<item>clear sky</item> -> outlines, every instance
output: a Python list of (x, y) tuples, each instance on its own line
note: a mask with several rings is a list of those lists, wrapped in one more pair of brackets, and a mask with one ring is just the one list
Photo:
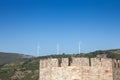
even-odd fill
[(120, 48), (120, 1), (118, 0), (0, 0), (0, 51), (3, 52), (14, 52), (28, 54), (32, 55), (36, 55), (37, 50), (37, 46), (39, 43), (40, 49), (40, 55), (44, 55), (57, 53), (56, 52), (56, 46), (58, 42), (60, 46), (60, 53), (78, 53), (78, 43), (80, 40), (81, 44), (81, 52), (88, 52), (98, 50), (113, 49)]

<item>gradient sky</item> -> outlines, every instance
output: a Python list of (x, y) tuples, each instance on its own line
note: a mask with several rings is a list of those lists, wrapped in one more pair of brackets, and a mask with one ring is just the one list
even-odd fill
[(81, 52), (88, 52), (92, 51), (99, 50), (113, 49), (120, 48), (120, 1), (118, 0), (0, 0), (0, 51), (3, 52), (14, 52), (27, 54), (32, 55), (36, 55), (37, 50), (37, 46), (39, 43), (40, 49), (40, 55), (44, 55), (57, 53), (56, 52), (56, 46), (58, 42), (60, 46), (60, 53), (78, 53), (78, 43), (80, 40), (81, 44)]

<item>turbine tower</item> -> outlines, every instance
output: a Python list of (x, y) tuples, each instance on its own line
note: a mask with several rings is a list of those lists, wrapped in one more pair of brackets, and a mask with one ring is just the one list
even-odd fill
[(40, 52), (40, 48), (38, 44), (37, 47), (37, 55), (35, 55), (39, 57), (40, 55), (39, 56)]
[(79, 40), (78, 46), (79, 54), (81, 53), (80, 49), (82, 48), (80, 46), (81, 44)]

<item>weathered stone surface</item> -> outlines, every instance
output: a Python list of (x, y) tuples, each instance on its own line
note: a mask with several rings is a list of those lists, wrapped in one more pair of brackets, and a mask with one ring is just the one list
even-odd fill
[(40, 71), (39, 76), (40, 76), (39, 80), (120, 80), (120, 61), (117, 60), (113, 61), (112, 59), (108, 59), (90, 58), (92, 59), (86, 58), (72, 58), (72, 63), (70, 63), (72, 65), (67, 65), (69, 64), (69, 59), (67, 58), (63, 58), (62, 61), (61, 66), (59, 66), (58, 61), (58, 59), (51, 59), (41, 60), (40, 63)]

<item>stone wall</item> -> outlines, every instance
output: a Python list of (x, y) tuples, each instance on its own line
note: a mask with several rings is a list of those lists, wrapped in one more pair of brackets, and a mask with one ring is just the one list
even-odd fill
[[(48, 59), (40, 60), (40, 71), (39, 76), (40, 76), (39, 80), (113, 80), (113, 65), (112, 66), (113, 60), (111, 59), (106, 59), (100, 58), (102, 59), (96, 58), (73, 58), (71, 59), (67, 58), (63, 58), (61, 59)], [(117, 68), (116, 71), (114, 73), (116, 75)], [(120, 80), (120, 79), (114, 79), (115, 80)]]
[(113, 79), (116, 80), (120, 80), (120, 60), (113, 60)]

